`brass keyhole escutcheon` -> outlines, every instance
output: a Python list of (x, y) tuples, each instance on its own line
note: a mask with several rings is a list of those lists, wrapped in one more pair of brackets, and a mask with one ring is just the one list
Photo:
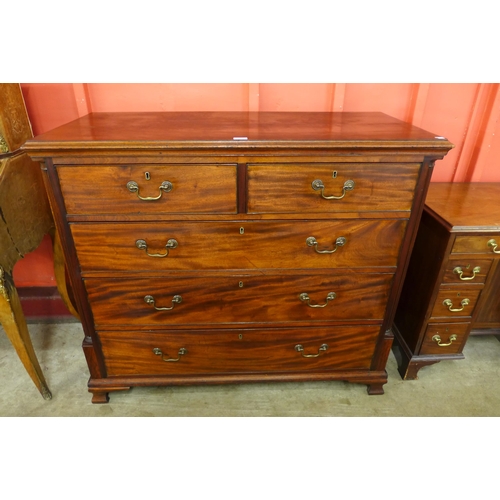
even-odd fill
[(243, 285), (243, 281), (239, 281), (238, 286), (241, 288), (243, 288), (244, 284)]
[(245, 231), (244, 227), (240, 227), (239, 229), (239, 233), (242, 235), (243, 235)]
[(238, 337), (240, 340), (243, 339), (243, 334), (239, 334)]
[(151, 176), (149, 172), (145, 172), (145, 178), (148, 182), (151, 178)]

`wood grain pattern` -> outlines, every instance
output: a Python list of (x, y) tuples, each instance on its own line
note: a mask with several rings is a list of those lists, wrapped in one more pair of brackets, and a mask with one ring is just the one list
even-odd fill
[[(288, 222), (236, 220), (232, 222), (200, 222), (72, 224), (71, 228), (83, 275), (115, 271), (134, 273), (149, 271), (159, 271), (217, 269), (221, 270), (242, 269), (339, 269), (354, 268), (395, 270), (401, 243), (406, 225), (405, 220), (384, 220), (294, 221)], [(168, 250), (167, 257), (151, 257), (143, 250), (137, 248), (136, 241), (140, 239), (146, 241), (148, 254), (167, 254), (166, 243), (173, 238), (178, 242), (178, 247)], [(305, 242), (311, 235), (317, 239), (319, 251), (337, 249), (333, 254), (319, 254)], [(335, 241), (339, 237), (345, 237), (346, 245), (337, 247)]]
[[(109, 214), (208, 213), (236, 213), (237, 208), (236, 185), (236, 165), (204, 165), (200, 167), (193, 165), (158, 165), (142, 164), (138, 165), (96, 166), (81, 168), (70, 166), (58, 166), (57, 169), (68, 214)], [(135, 181), (139, 187), (139, 195), (143, 197), (157, 197), (160, 193), (159, 186), (165, 181), (171, 182), (174, 188), (169, 192), (163, 192), (160, 200), (144, 201), (138, 198), (137, 194), (131, 192), (126, 188), (129, 181)], [(150, 176), (150, 180), (146, 180), (146, 171)]]
[[(107, 361), (107, 368), (109, 376), (164, 374), (168, 375), (229, 373), (302, 372), (325, 370), (367, 370), (373, 354), (373, 341), (379, 333), (379, 327), (375, 326), (337, 327), (333, 329), (267, 330), (240, 330), (228, 332), (181, 332), (173, 331), (150, 334), (139, 332), (100, 332), (103, 348)], [(328, 349), (315, 358), (306, 358), (294, 348), (299, 344), (303, 346), (305, 354), (318, 354), (318, 348), (326, 342)], [(180, 356), (179, 362), (164, 362), (162, 357), (153, 353), (153, 348), (159, 348), (167, 359), (176, 359), (180, 347), (187, 349), (187, 353)]]
[[(452, 146), (447, 140), (379, 113), (94, 113), (34, 139), (24, 146), (34, 158), (45, 158), (57, 218), (87, 339), (84, 346), (91, 374), (89, 389), (94, 395), (93, 402), (107, 402), (107, 392), (137, 385), (244, 382), (268, 380), (347, 380), (369, 384), (369, 394), (382, 394), (387, 378), (385, 367), (393, 337), (390, 328), (434, 161), (443, 157)], [(156, 202), (142, 202), (126, 190), (126, 183), (134, 179), (147, 196), (158, 194), (147, 191), (146, 171), (155, 179), (171, 181), (175, 188)], [(356, 187), (337, 203), (324, 199), (310, 184), (319, 177), (325, 182), (325, 193), (352, 177)], [(176, 362), (164, 362), (151, 351), (155, 346), (167, 352), (184, 347), (190, 352)], [(163, 253), (167, 238), (179, 242), (164, 259), (151, 257), (135, 246), (138, 239), (145, 240), (150, 253)], [(340, 235), (348, 241), (333, 254), (318, 255), (305, 239), (315, 237), (320, 249), (330, 248)], [(318, 342), (333, 342), (325, 356), (306, 358), (292, 348), (302, 341), (306, 353), (318, 353)], [(310, 305), (326, 305), (314, 309), (299, 297), (307, 292)], [(190, 342), (191, 347), (172, 345), (172, 341)], [(326, 303), (330, 291), (337, 296)], [(175, 294), (183, 298), (173, 303)]]
[[(187, 277), (181, 278), (120, 279), (89, 279), (85, 281), (96, 324), (100, 327), (107, 325), (139, 325), (161, 327), (168, 325), (203, 325), (215, 327), (225, 324), (272, 323), (306, 323), (344, 321), (381, 321), (385, 310), (387, 297), (393, 274), (376, 274), (335, 276), (327, 275), (297, 276), (283, 276), (276, 273), (263, 276), (248, 276), (241, 275), (206, 278)], [(157, 311), (143, 299), (148, 295), (154, 296), (156, 307), (171, 307), (173, 295), (181, 295), (182, 302), (169, 311)], [(334, 292), (338, 296), (323, 308), (311, 308), (298, 297), (302, 293), (308, 293), (312, 304), (325, 304), (328, 292)]]
[[(288, 213), (292, 212), (317, 213), (325, 212), (334, 213), (365, 211), (386, 211), (410, 210), (420, 167), (420, 164), (365, 164), (361, 163), (351, 164), (331, 164), (263, 165), (248, 165), (248, 213)], [(324, 196), (343, 196), (343, 184), (351, 179), (355, 184), (353, 191), (347, 191), (341, 200), (329, 200), (322, 198), (321, 191), (316, 191), (311, 187), (314, 180), (321, 180), (325, 187)], [(397, 189), (393, 188), (395, 179), (397, 179)]]
[[(447, 140), (437, 139), (434, 134), (379, 112), (324, 113), (320, 112), (132, 112), (118, 113), (98, 112), (87, 115), (41, 135), (27, 142), (24, 147), (31, 151), (58, 153), (65, 150), (85, 151), (91, 143), (94, 150), (133, 150), (146, 148), (169, 149), (187, 148), (198, 149), (226, 149), (237, 150), (248, 146), (279, 147), (287, 150), (291, 145), (316, 149), (326, 146), (356, 148), (359, 152), (362, 148), (393, 149), (401, 151), (418, 147), (430, 148), (444, 155), (452, 146)], [(247, 137), (244, 141), (235, 141), (233, 137)]]
[[(479, 259), (475, 256), (469, 256), (465, 257), (462, 257), (458, 259), (450, 259), (448, 262), (445, 273), (443, 277), (443, 283), (470, 283), (468, 284), (484, 283), (492, 264), (492, 260), (487, 260)], [(459, 274), (454, 271), (458, 268), (460, 268), (462, 272), (462, 280)], [(479, 271), (475, 272), (473, 270), (478, 267)]]
[(488, 242), (492, 239), (494, 239), (498, 245), (497, 251), (500, 252), (500, 226), (498, 231), (487, 235), (477, 236), (458, 236), (455, 238), (455, 242), (452, 249), (453, 254), (465, 253), (470, 254), (481, 254), (490, 256), (493, 258), (500, 258), (500, 253), (494, 254), (492, 246), (488, 245)]
[[(461, 353), (466, 342), (471, 323), (442, 323), (434, 324), (430, 323), (427, 327), (422, 345), (421, 344), (420, 353), (422, 355), (444, 355)], [(442, 345), (443, 344), (452, 343), (447, 346), (439, 346), (437, 342), (431, 339), (436, 335), (440, 335)], [(453, 335), (456, 335), (457, 339), (455, 341), (451, 342), (449, 338)]]

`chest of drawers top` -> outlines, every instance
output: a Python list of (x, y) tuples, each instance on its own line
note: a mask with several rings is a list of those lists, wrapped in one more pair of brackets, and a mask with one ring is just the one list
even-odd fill
[(203, 150), (209, 148), (224, 150), (253, 152), (257, 150), (301, 148), (351, 149), (356, 148), (405, 152), (411, 152), (418, 148), (424, 151), (446, 154), (452, 145), (445, 139), (379, 112), (345, 112), (339, 113), (317, 112), (123, 112), (119, 113), (99, 112), (90, 114), (27, 141), (24, 148), (41, 157), (65, 154), (92, 147), (101, 151), (152, 151), (173, 151), (180, 149)]

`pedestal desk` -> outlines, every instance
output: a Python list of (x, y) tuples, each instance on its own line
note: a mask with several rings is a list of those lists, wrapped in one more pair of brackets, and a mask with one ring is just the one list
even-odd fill
[(395, 351), (401, 376), (405, 379), (416, 379), (418, 370), (422, 367), (442, 360), (463, 358), (463, 348), (470, 334), (500, 334), (500, 183), (432, 183), (429, 188), (422, 217), (408, 271), (395, 317)]
[(107, 402), (109, 392), (137, 386), (275, 381), (342, 380), (367, 384), (370, 394), (381, 394), (387, 379), (385, 368), (392, 341), (391, 324), (434, 161), (443, 157), (452, 145), (445, 139), (380, 113), (193, 113), (94, 113), (26, 142), (25, 150), (44, 165), (49, 195), (63, 245), (85, 335), (83, 346), (90, 372), (89, 388), (95, 404)]

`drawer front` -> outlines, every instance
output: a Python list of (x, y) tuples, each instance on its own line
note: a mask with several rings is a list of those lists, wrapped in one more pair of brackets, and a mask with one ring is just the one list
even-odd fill
[(90, 272), (121, 271), (131, 272), (206, 269), (315, 268), (342, 268), (363, 267), (368, 268), (395, 267), (406, 224), (404, 220), (370, 220), (358, 221), (347, 220), (335, 222), (323, 221), (260, 222), (243, 221), (227, 222), (184, 222), (139, 224), (135, 223), (125, 224), (94, 223), (71, 224), (71, 228), (83, 274)]
[(109, 376), (138, 375), (167, 375), (190, 374), (281, 372), (301, 372), (305, 371), (369, 369), (380, 326), (339, 327), (330, 329), (296, 329), (267, 331), (257, 330), (247, 330), (224, 332), (184, 332), (174, 331), (166, 333), (116, 332), (99, 332), (107, 370)]
[[(242, 276), (196, 278), (188, 277), (184, 278), (120, 279), (89, 279), (85, 281), (96, 324), (100, 327), (119, 325), (131, 325), (153, 327), (164, 327), (168, 325), (204, 325), (211, 328), (222, 324), (283, 323), (305, 323), (366, 320), (378, 322), (382, 320), (393, 274), (359, 274), (342, 276)], [(155, 308), (169, 308), (160, 311)]]
[[(445, 318), (460, 317), (471, 317), (481, 291), (480, 289), (476, 288), (454, 287), (456, 288), (440, 289), (437, 296), (431, 316), (432, 318), (447, 317)], [(449, 301), (445, 305), (444, 301)]]
[(453, 245), (452, 253), (467, 253), (491, 255), (500, 255), (500, 235), (486, 235), (484, 236), (457, 236)]
[(443, 281), (445, 283), (484, 283), (492, 263), (492, 260), (478, 260), (473, 257), (457, 260), (451, 260), (448, 262)]
[[(322, 164), (272, 165), (248, 165), (248, 213), (331, 213), (373, 211), (409, 211), (412, 205), (415, 187), (420, 167), (420, 164)], [(315, 181), (320, 181), (324, 188), (314, 189)], [(326, 199), (322, 196), (329, 197), (334, 196), (342, 199)]]
[[(216, 213), (236, 214), (237, 189), (236, 184), (236, 165), (148, 165), (128, 165), (111, 166), (58, 166), (57, 169), (68, 214), (131, 214)], [(171, 183), (161, 189), (160, 186), (165, 182)], [(159, 199), (143, 200), (138, 197)], [(128, 183), (135, 182), (135, 187)]]
[(438, 324), (429, 324), (426, 330), (425, 336), (420, 350), (420, 354), (424, 355), (437, 355), (456, 354), (461, 353), (467, 339), (470, 323), (442, 323)]

